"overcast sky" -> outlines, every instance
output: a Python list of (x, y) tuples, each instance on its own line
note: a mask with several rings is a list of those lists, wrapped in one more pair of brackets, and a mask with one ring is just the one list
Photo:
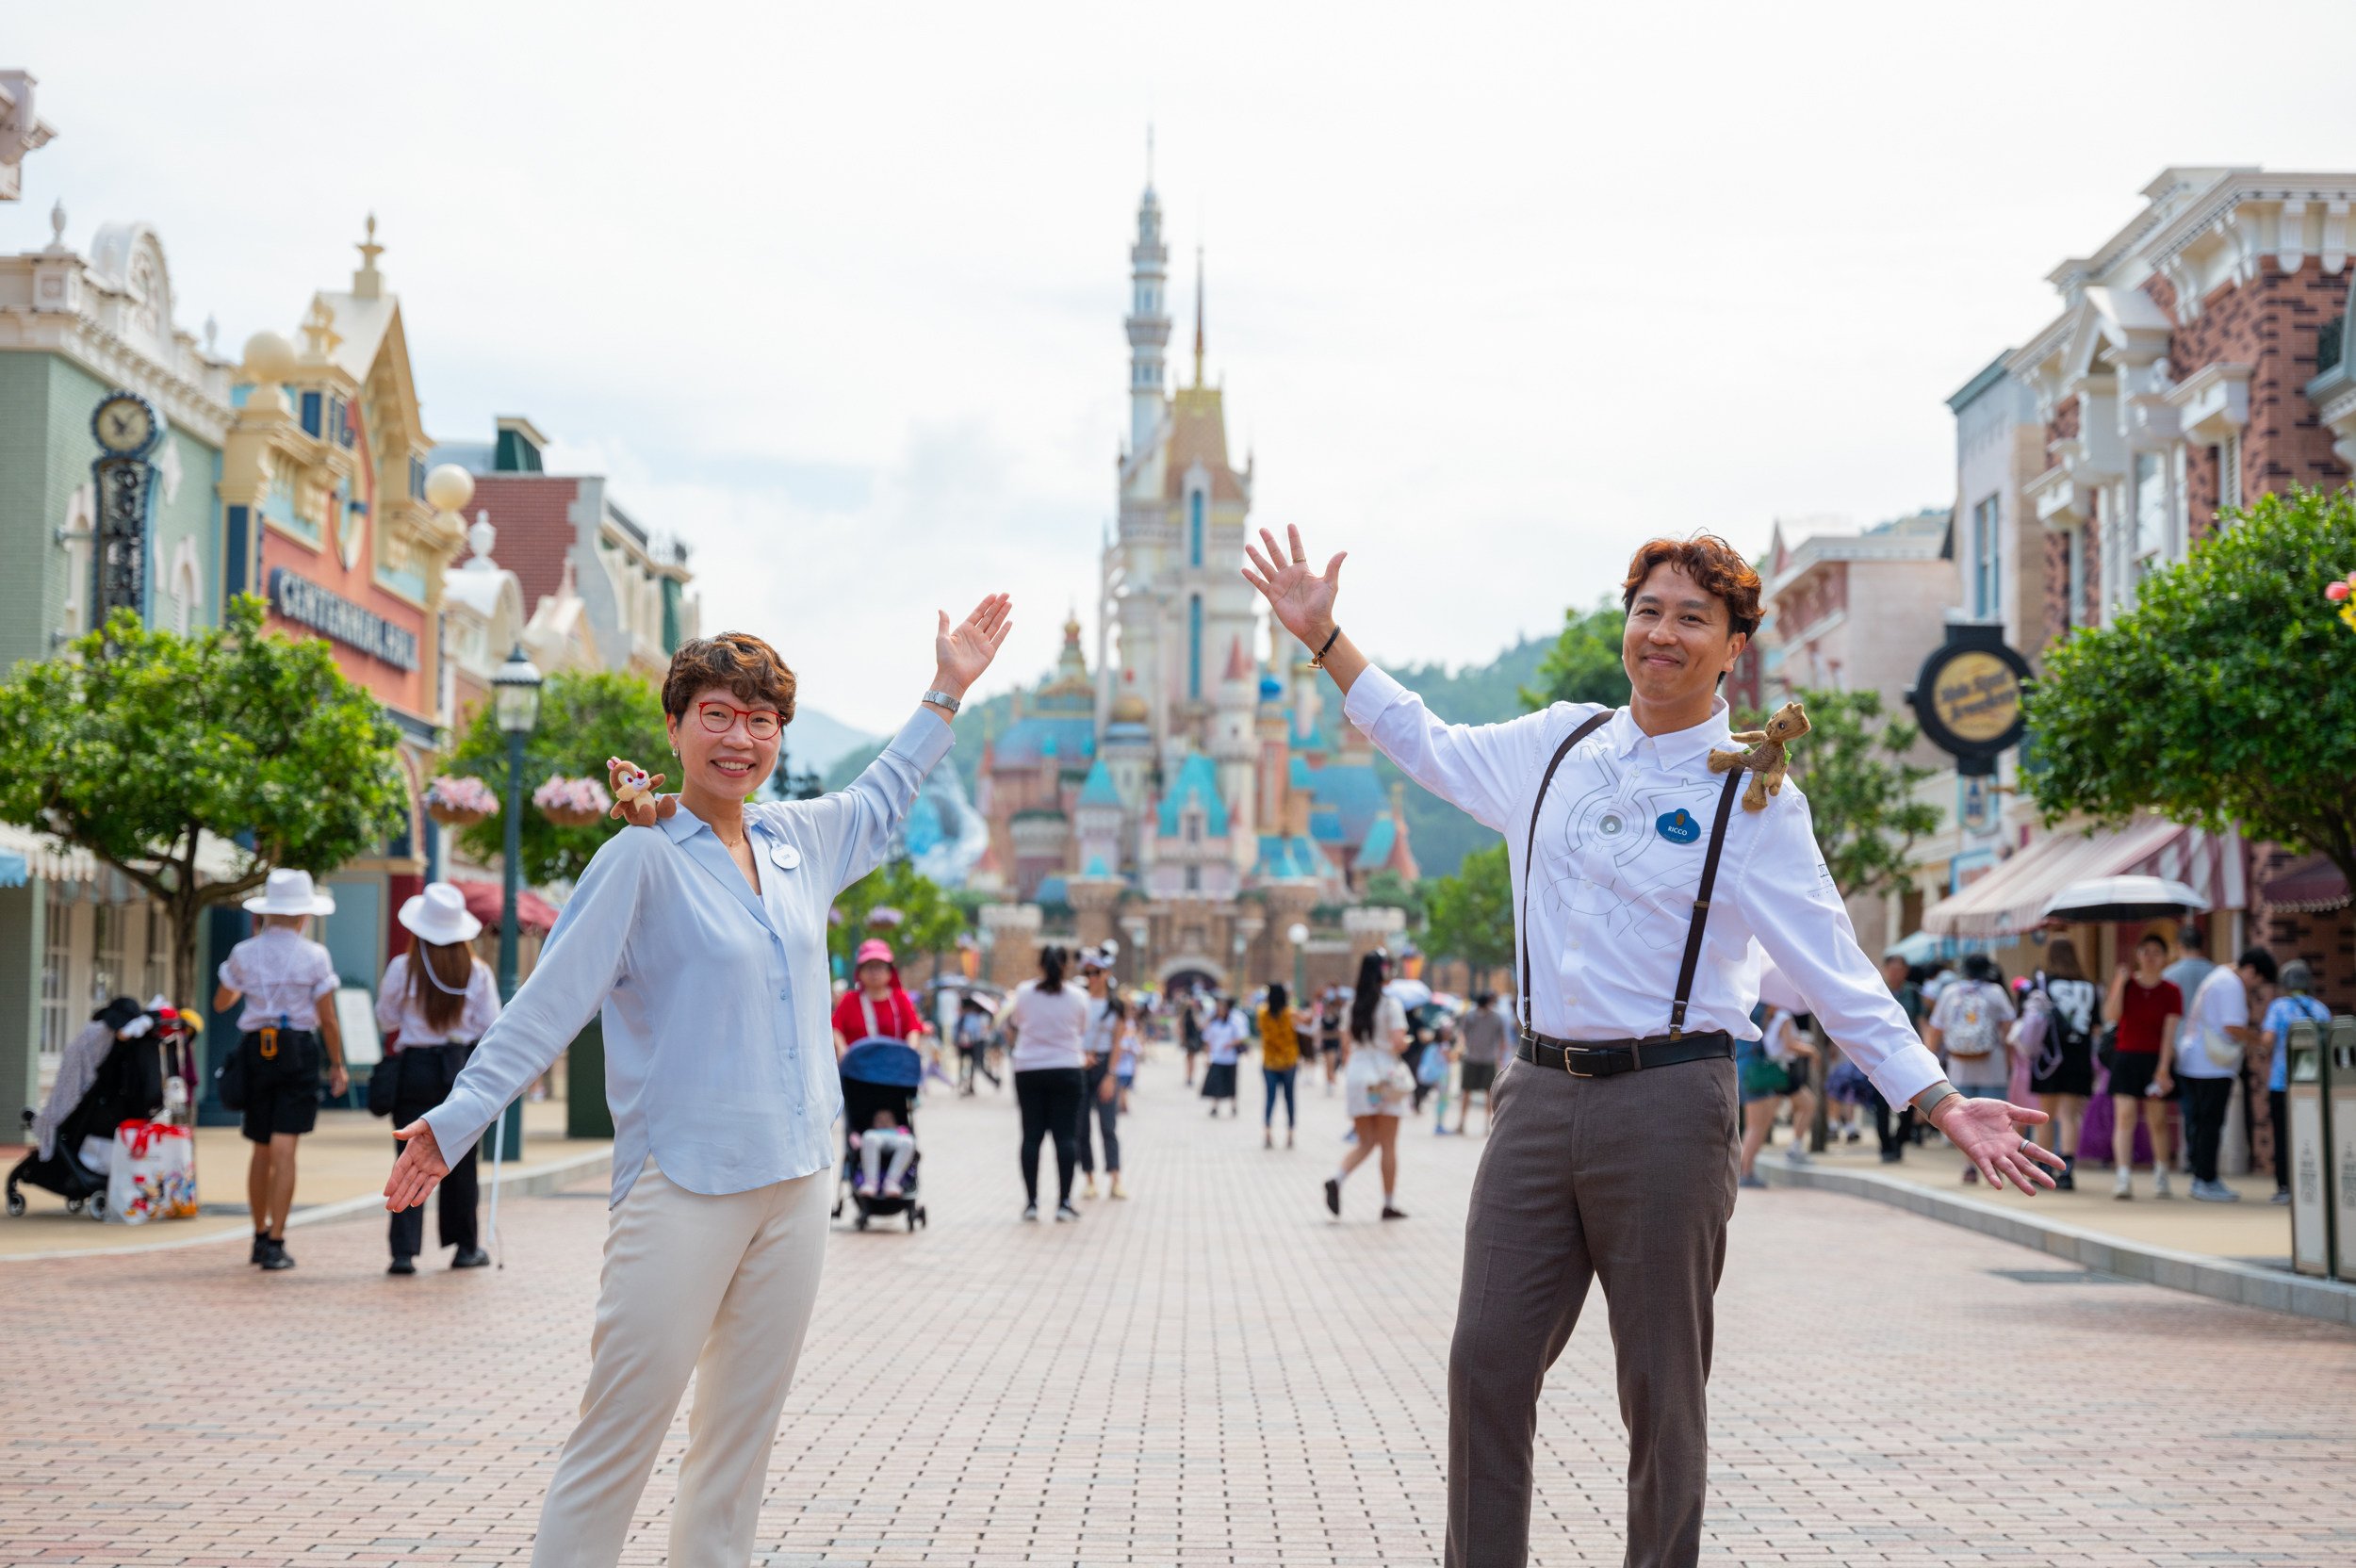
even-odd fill
[(1635, 542), (1706, 528), (1756, 550), (1779, 514), (1880, 518), (1953, 498), (1952, 424), (1941, 400), (2058, 308), (2043, 275), (2136, 213), (2141, 187), (2170, 162), (2340, 170), (2356, 161), (2356, 100), (2340, 89), (2356, 30), (2352, 5), (1781, 4), (1580, 7), (969, 5), (422, 6), (60, 7), (0, 0), (0, 65), (32, 70), (57, 139), (25, 163), (25, 201), (0, 210), (0, 247), (36, 249), (61, 197), (78, 247), (106, 220), (155, 222), (190, 329), (215, 314), (227, 350), (261, 327), (290, 332), (312, 288), (344, 286), (365, 214), (375, 212), (434, 436), (483, 440), (495, 414), (522, 413), (560, 439), (560, 466), (609, 474), (620, 505), (694, 546), (706, 630), (744, 627), (779, 643), (812, 706), (875, 731), (895, 726), (930, 671), (930, 612), (1012, 591), (1018, 628), (990, 686), (1042, 670), (1069, 604), (1092, 619), (1097, 541), (1113, 515), (1113, 456), (1124, 432), (1126, 256), (1153, 122), (1178, 298), (1191, 301), (1195, 244), (1207, 246), (1210, 368), (1228, 388), (1232, 443), (1260, 457), (1256, 520), (1350, 552), (1341, 618), (1387, 659), (1475, 662), (1611, 589)]

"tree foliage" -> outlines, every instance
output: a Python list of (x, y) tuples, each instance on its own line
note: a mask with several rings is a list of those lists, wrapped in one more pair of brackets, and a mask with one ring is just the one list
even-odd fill
[(1477, 982), (1485, 972), (1513, 963), (1513, 917), (1507, 845), (1502, 841), (1466, 855), (1457, 874), (1433, 879), (1429, 888), (1426, 948), (1435, 956), (1458, 957), (1467, 964)]
[[(525, 739), (520, 840), (523, 879), (533, 886), (578, 877), (618, 824), (611, 820), (581, 826), (558, 826), (532, 807), (530, 793), (550, 776), (606, 778), (608, 757), (627, 758), (651, 772), (670, 772), (666, 792), (679, 787), (657, 688), (631, 673), (557, 672), (544, 685), (537, 726)], [(462, 740), (443, 763), (444, 774), (477, 776), (494, 790), (507, 810), (507, 737), (497, 726), (494, 703), (485, 702), (475, 711)], [(458, 831), (458, 842), (477, 863), (488, 863), (503, 852), (505, 825), (499, 815)]]
[[(127, 610), (73, 644), (71, 658), (22, 662), (0, 688), (0, 819), (56, 832), (120, 871), (163, 906), (173, 927), (173, 994), (194, 1001), (193, 963), (199, 917), (205, 908), (246, 893), (277, 866), (324, 874), (399, 832), (407, 796), (397, 760), (398, 731), (372, 695), (342, 676), (325, 641), (265, 634), (261, 600), (242, 595), (230, 602), (222, 626), (186, 636), (146, 628)], [(196, 859), (203, 832), (224, 840), (250, 833), (251, 856), (241, 876), (200, 882)]]
[(1398, 908), (1404, 912), (1411, 929), (1421, 923), (1426, 913), (1423, 883), (1410, 883), (1395, 870), (1383, 869), (1371, 874), (1361, 890), (1359, 902), (1364, 906)]
[[(890, 941), (903, 968), (917, 955), (944, 953), (954, 947), (967, 926), (966, 913), (947, 892), (904, 859), (892, 859), (843, 890), (835, 899), (828, 927), (828, 953), (846, 972), (859, 944), (873, 936)], [(897, 912), (897, 923), (877, 926), (870, 918), (880, 907)]]
[(2196, 547), (2187, 562), (2153, 572), (2110, 626), (2080, 631), (2052, 648), (2026, 705), (2034, 764), (2025, 770), (2034, 797), (2049, 823), (2078, 812), (2115, 822), (2150, 807), (2177, 821), (2220, 829), (2236, 822), (2247, 834), (2327, 856), (2356, 887), (2356, 639), (2324, 592), (2356, 564), (2356, 497), (2300, 489), (2265, 497), (2244, 512), (2222, 514), (2223, 530)]
[(1884, 891), (1905, 876), (1913, 841), (1939, 829), (1940, 816), (1936, 807), (1915, 800), (1912, 792), (1937, 770), (1908, 762), (1905, 755), (1917, 743), (1916, 726), (1885, 714), (1880, 694), (1873, 691), (1796, 690), (1792, 695), (1805, 705), (1812, 729), (1793, 746), (1791, 773), (1806, 793), (1817, 841), (1838, 889), (1846, 896)]
[(1631, 690), (1620, 652), (1626, 618), (1621, 607), (1607, 598), (1589, 610), (1566, 609), (1564, 627), (1539, 662), (1535, 684), (1521, 688), (1521, 701), (1532, 711), (1563, 701), (1618, 707), (1628, 701)]

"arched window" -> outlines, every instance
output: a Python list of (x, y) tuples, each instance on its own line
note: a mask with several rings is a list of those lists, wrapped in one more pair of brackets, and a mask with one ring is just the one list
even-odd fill
[(1189, 564), (1198, 567), (1203, 564), (1204, 496), (1201, 488), (1189, 492)]
[(1202, 691), (1202, 655), (1203, 608), (1201, 595), (1195, 594), (1188, 597), (1187, 664), (1187, 689), (1189, 698), (1200, 699)]

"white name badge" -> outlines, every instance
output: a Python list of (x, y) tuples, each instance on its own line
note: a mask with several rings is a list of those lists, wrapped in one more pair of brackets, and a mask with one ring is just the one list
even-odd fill
[(773, 845), (769, 858), (775, 866), (789, 871), (797, 868), (800, 858), (798, 851), (792, 843), (778, 842)]

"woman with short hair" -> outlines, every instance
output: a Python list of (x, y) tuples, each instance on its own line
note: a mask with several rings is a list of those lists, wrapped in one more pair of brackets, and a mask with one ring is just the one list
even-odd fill
[[(393, 1063), (394, 1093), (389, 1114), (396, 1128), (410, 1125), (445, 1101), (479, 1039), (501, 1011), (494, 975), (469, 945), (483, 928), (455, 885), (435, 881), (404, 903), (396, 918), (414, 939), (412, 949), (390, 958), (377, 991), (376, 1021)], [(441, 1247), (456, 1249), (451, 1268), (473, 1268), (488, 1265), (489, 1255), (478, 1243), (476, 1149), (455, 1161), (439, 1186), (438, 1236)], [(389, 1275), (415, 1275), (415, 1258), (422, 1251), (424, 1215), (420, 1206), (392, 1213), (388, 1222)]]
[(675, 654), (661, 694), (682, 792), (615, 808), (637, 826), (614, 834), (592, 858), (528, 978), (481, 1040), (445, 1102), (396, 1134), (409, 1144), (385, 1188), (389, 1210), (414, 1207), (601, 1007), (607, 1097), (614, 1115), (613, 1198), (587, 1390), (541, 1512), (533, 1562), (541, 1568), (613, 1568), (624, 1549), (632, 1513), (691, 1375), (698, 1392), (669, 1523), (669, 1561), (698, 1566), (748, 1563), (778, 1418), (814, 1302), (828, 1225), (841, 1088), (829, 1026), (828, 911), (841, 890), (881, 864), (926, 775), (950, 750), (950, 719), (1007, 635), (1009, 601), (991, 595), (958, 627), (939, 616), (933, 681), (912, 718), (849, 788), (810, 800), (760, 801), (797, 695), (794, 674), (766, 642), (740, 631), (684, 643)]

